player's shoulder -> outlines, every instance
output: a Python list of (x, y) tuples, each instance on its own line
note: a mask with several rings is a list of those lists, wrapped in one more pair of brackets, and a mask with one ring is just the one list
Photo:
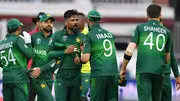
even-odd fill
[(59, 31), (55, 31), (53, 35), (55, 38), (55, 36), (59, 36), (64, 35), (64, 30), (57, 30)]
[(40, 37), (40, 36), (42, 32), (43, 31), (38, 31), (40, 32), (37, 32), (31, 35), (31, 39), (34, 40), (35, 40)]
[(142, 28), (140, 27), (144, 28), (143, 27), (148, 25), (148, 22), (144, 22), (146, 23), (137, 24), (136, 27), (137, 28)]
[(0, 45), (3, 44), (5, 39), (1, 40), (0, 41)]
[(15, 41), (16, 39), (16, 42), (20, 42), (24, 41), (24, 37), (20, 35), (18, 36), (16, 36), (14, 40)]
[(34, 37), (39, 36), (40, 33), (42, 33), (42, 31), (38, 31), (40, 32), (37, 32), (31, 35), (31, 37)]
[(88, 28), (85, 27), (81, 32), (81, 33), (85, 35), (88, 34), (89, 31)]
[(101, 30), (100, 28), (101, 33), (106, 33), (106, 34), (114, 36), (114, 34), (110, 31), (106, 29), (101, 27)]
[(171, 32), (169, 29), (162, 25), (160, 25), (162, 29), (163, 28), (164, 29), (170, 34)]

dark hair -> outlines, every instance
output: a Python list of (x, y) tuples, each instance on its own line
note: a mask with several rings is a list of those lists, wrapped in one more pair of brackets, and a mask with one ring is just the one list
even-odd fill
[(152, 18), (158, 18), (160, 16), (161, 12), (161, 7), (159, 5), (155, 4), (152, 4), (148, 6), (147, 10), (146, 10), (149, 17)]
[(10, 29), (8, 26), (7, 29), (8, 34), (9, 33), (13, 33), (17, 31), (18, 29), (19, 28)]
[(79, 14), (77, 10), (73, 9), (71, 10), (67, 10), (64, 14), (64, 18), (65, 20), (75, 15), (78, 15)]
[(85, 16), (85, 14), (81, 12), (80, 11), (78, 15), (81, 16)]

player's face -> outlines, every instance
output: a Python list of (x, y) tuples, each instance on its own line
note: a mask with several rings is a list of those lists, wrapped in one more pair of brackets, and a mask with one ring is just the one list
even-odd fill
[(47, 19), (49, 20), (46, 20), (41, 23), (43, 31), (50, 32), (52, 31), (53, 25), (53, 21), (51, 19)]
[(68, 29), (72, 31), (73, 32), (75, 32), (78, 28), (78, 17), (79, 16), (76, 15), (72, 16), (68, 19), (67, 20), (65, 23)]
[(89, 28), (91, 26), (89, 18), (87, 21), (88, 27)]
[(36, 21), (36, 27), (40, 28), (41, 27), (41, 23), (39, 19)]
[(17, 33), (16, 34), (16, 35), (20, 35), (22, 32), (22, 26), (19, 26), (18, 29)]
[(83, 29), (85, 25), (86, 21), (85, 22), (85, 17), (81, 16), (78, 16), (78, 27), (81, 29)]

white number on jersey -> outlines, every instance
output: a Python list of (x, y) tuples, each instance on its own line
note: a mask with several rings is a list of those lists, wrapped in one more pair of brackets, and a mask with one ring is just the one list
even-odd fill
[(7, 52), (4, 50), (0, 51), (1, 55), (1, 61), (3, 61), (4, 59), (5, 63), (4, 66), (8, 66), (9, 62), (13, 62), (14, 66), (16, 64), (16, 60), (13, 55), (12, 52), (11, 48), (9, 48), (8, 53), (8, 57), (4, 56), (4, 52), (5, 53)]
[[(105, 51), (104, 54), (106, 57), (110, 57), (112, 54), (112, 45), (110, 40), (106, 39), (103, 41), (103, 46)], [(109, 46), (109, 47), (108, 48), (108, 46)]]
[[(165, 36), (162, 34), (158, 34), (158, 36), (156, 38), (156, 48), (158, 51), (162, 51), (164, 49), (165, 45)], [(151, 51), (154, 45), (153, 40), (153, 32), (150, 32), (150, 33), (146, 39), (145, 40), (143, 44), (144, 45), (149, 45)], [(162, 38), (163, 40), (161, 48), (158, 43), (159, 43), (159, 39)]]

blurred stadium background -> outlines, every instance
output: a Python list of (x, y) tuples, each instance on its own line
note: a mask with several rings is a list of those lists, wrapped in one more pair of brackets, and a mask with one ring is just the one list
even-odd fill
[[(17, 18), (24, 23), (24, 30), (29, 32), (34, 29), (35, 25), (32, 22), (32, 17), (36, 17), (39, 12), (43, 12), (48, 13), (55, 17), (56, 19), (54, 30), (55, 31), (64, 27), (63, 14), (66, 10), (71, 9), (76, 9), (81, 12), (87, 14), (90, 10), (95, 9), (99, 11), (103, 17), (101, 23), (103, 27), (109, 30), (114, 33), (116, 37), (117, 57), (118, 61), (118, 65), (120, 65), (120, 61), (122, 61), (123, 54), (125, 49), (131, 38), (131, 34), (136, 26), (136, 25), (147, 21), (146, 16), (146, 8), (149, 4), (154, 3), (160, 4), (162, 7), (162, 13), (163, 17), (164, 25), (168, 28), (173, 32), (171, 36), (175, 46), (175, 56), (180, 64), (180, 39), (179, 41), (180, 35), (180, 0), (0, 0), (0, 38), (1, 40), (5, 37), (6, 33), (6, 24), (8, 19), (13, 18)], [(129, 76), (127, 87), (123, 88), (119, 87), (119, 95), (120, 101), (136, 101), (137, 99), (135, 76), (136, 52), (133, 57), (128, 66), (128, 70)], [(173, 89), (172, 88), (173, 96), (173, 101), (180, 101), (180, 91), (176, 93), (175, 86), (174, 75), (171, 75), (172, 79)], [(2, 72), (0, 72), (0, 77), (1, 81), (0, 85), (0, 91), (2, 90)], [(2, 92), (0, 92), (0, 97), (2, 98)]]

